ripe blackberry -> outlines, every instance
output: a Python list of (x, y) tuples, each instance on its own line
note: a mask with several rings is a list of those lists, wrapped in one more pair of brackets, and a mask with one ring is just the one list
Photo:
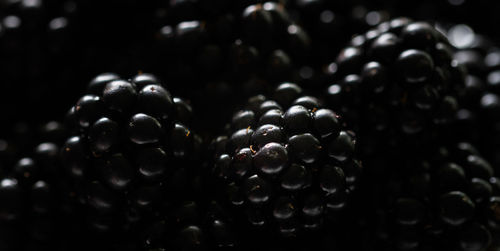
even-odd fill
[[(491, 244), (494, 237), (498, 235), (498, 201), (499, 197), (498, 179), (495, 175), (496, 171), (486, 160), (482, 158), (474, 147), (468, 143), (460, 143), (456, 146), (450, 147), (440, 147), (429, 149), (427, 157), (411, 159), (399, 159), (398, 173), (387, 174), (385, 185), (378, 188), (374, 188), (372, 204), (370, 208), (372, 220), (371, 224), (378, 228), (370, 230), (375, 232), (379, 242), (372, 243), (376, 250), (384, 248), (390, 250), (439, 250), (443, 249), (454, 250), (487, 250)], [(396, 164), (388, 162), (384, 164)]]
[(235, 113), (227, 129), (228, 134), (216, 138), (212, 145), (215, 157), (212, 173), (221, 185), (219, 194), (223, 194), (221, 199), (232, 205), (238, 218), (242, 220), (243, 225), (265, 229), (272, 236), (299, 236), (321, 229), (330, 222), (338, 220), (338, 216), (349, 200), (349, 194), (355, 189), (362, 164), (355, 158), (356, 142), (354, 134), (346, 128), (338, 115), (332, 111), (323, 107), (317, 98), (303, 95), (301, 88), (292, 83), (283, 83), (276, 88), (273, 97), (269, 99), (262, 95), (250, 98), (245, 108)]
[[(472, 210), (468, 206), (472, 205), (456, 203), (472, 196), (473, 178), (477, 178), (474, 171), (465, 171), (465, 177), (449, 191), (438, 186), (448, 182), (436, 171), (441, 167), (453, 162), (466, 168), (467, 164), (454, 155), (436, 160), (432, 158), (443, 149), (435, 148), (435, 144), (450, 145), (462, 140), (458, 134), (453, 134), (458, 108), (457, 96), (464, 85), (464, 65), (453, 59), (454, 47), (442, 33), (428, 23), (416, 22), (406, 18), (399, 18), (383, 23), (363, 34), (353, 38), (349, 46), (341, 51), (334, 65), (335, 73), (331, 75), (333, 83), (327, 90), (327, 100), (331, 106), (346, 114), (345, 119), (355, 125), (355, 129), (358, 133), (362, 159), (368, 179), (360, 186), (361, 195), (355, 199), (354, 208), (366, 208), (366, 203), (372, 203), (370, 209), (353, 212), (354, 217), (361, 215), (367, 217), (361, 221), (361, 229), (370, 229), (365, 235), (381, 240), (377, 245), (367, 240), (366, 250), (412, 250), (459, 249), (460, 240), (465, 246), (475, 241), (486, 244), (490, 239), (480, 240), (484, 236), (475, 236), (468, 240), (464, 240), (465, 229), (483, 229), (486, 224), (482, 210), (489, 208), (483, 205)], [(463, 222), (455, 221), (454, 217), (469, 210), (473, 216)], [(454, 169), (443, 176), (450, 176), (453, 181)], [(489, 173), (480, 179), (488, 180), (493, 174)], [(463, 212), (455, 212), (462, 206)]]
[(203, 198), (203, 194), (194, 194), (199, 185), (197, 177), (201, 139), (190, 130), (189, 124), (192, 116), (190, 106), (180, 98), (173, 98), (154, 76), (148, 74), (138, 75), (129, 80), (120, 79), (116, 74), (101, 74), (91, 81), (86, 92), (70, 110), (67, 116), (67, 120), (73, 130), (61, 150), (61, 158), (72, 187), (67, 193), (76, 200), (93, 231), (117, 235), (135, 233), (139, 234), (142, 228), (162, 216), (162, 212), (181, 200)]
[[(64, 128), (56, 122), (51, 122), (44, 125), (39, 133), (31, 132), (37, 137), (32, 137), (29, 142), (23, 142), (29, 149), (13, 153), (13, 158), (17, 158), (16, 163), (3, 165), (0, 168), (0, 216), (0, 250), (40, 250), (71, 249), (72, 242), (79, 233), (79, 219), (73, 217), (73, 209), (68, 202), (64, 200), (61, 192), (64, 188), (64, 181), (58, 156), (60, 141), (59, 133), (64, 133)], [(39, 137), (49, 141), (38, 141)]]
[[(333, 75), (333, 84), (327, 88), (327, 98), (331, 106), (350, 116), (346, 117), (347, 121), (358, 126), (361, 149), (367, 154), (376, 155), (376, 151), (390, 148), (403, 149), (422, 147), (439, 138), (445, 138), (447, 131), (445, 127), (454, 121), (457, 105), (456, 94), (464, 81), (464, 70), (462, 65), (453, 60), (452, 55), (453, 47), (444, 35), (427, 22), (415, 22), (407, 18), (397, 18), (383, 23), (375, 28), (353, 38), (349, 46), (342, 50), (335, 61), (337, 70)], [(379, 147), (384, 143), (387, 147)]]

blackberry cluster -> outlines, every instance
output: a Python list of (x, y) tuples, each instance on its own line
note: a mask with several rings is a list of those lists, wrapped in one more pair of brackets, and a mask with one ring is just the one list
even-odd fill
[(202, 184), (197, 177), (202, 140), (188, 128), (192, 116), (190, 106), (183, 100), (172, 96), (153, 75), (144, 73), (127, 80), (121, 79), (116, 74), (105, 73), (97, 76), (89, 83), (87, 91), (70, 110), (67, 116), (67, 122), (72, 131), (61, 150), (61, 157), (71, 188), (66, 192), (76, 203), (89, 224), (92, 232), (120, 234), (140, 235), (141, 229), (158, 220), (177, 203), (190, 198), (202, 198), (204, 194), (195, 194)]
[(349, 46), (342, 50), (335, 61), (336, 72), (331, 76), (334, 83), (327, 88), (327, 98), (330, 105), (345, 114), (346, 120), (357, 127), (363, 150), (372, 155), (383, 144), (393, 148), (403, 148), (424, 146), (433, 140), (439, 140), (447, 131), (441, 129), (453, 123), (457, 106), (456, 93), (464, 81), (464, 67), (453, 60), (453, 47), (444, 35), (427, 22), (414, 22), (407, 18), (397, 18), (381, 24), (363, 34), (354, 37)]
[[(29, 129), (20, 134), (14, 133), (16, 136), (8, 141), (2, 141), (2, 155), (0, 169), (0, 249), (5, 250), (55, 250), (68, 249), (72, 247), (73, 233), (77, 233), (78, 226), (71, 207), (62, 197), (61, 191), (65, 188), (61, 173), (61, 166), (58, 158), (59, 148), (65, 128), (57, 122), (50, 122), (42, 126), (36, 137), (28, 139), (21, 138), (35, 132)], [(23, 150), (15, 150), (19, 142), (24, 143)]]
[[(375, 241), (361, 245), (360, 249), (371, 250), (483, 250), (490, 246), (492, 233), (496, 228), (490, 226), (496, 220), (492, 211), (496, 194), (492, 187), (496, 181), (493, 168), (474, 151), (458, 150), (453, 147), (436, 148), (436, 144), (447, 146), (466, 140), (470, 131), (457, 134), (454, 129), (458, 124), (457, 114), (461, 104), (456, 98), (461, 98), (465, 85), (466, 62), (456, 60), (455, 43), (450, 43), (444, 33), (427, 23), (414, 22), (407, 18), (398, 18), (383, 23), (361, 35), (353, 37), (349, 47), (343, 49), (334, 64), (336, 72), (330, 76), (335, 83), (328, 87), (326, 96), (329, 105), (342, 111), (345, 119), (353, 124), (360, 140), (361, 155), (368, 177), (360, 188), (361, 194), (355, 200), (355, 215), (362, 214), (361, 219), (354, 219), (360, 229), (367, 229), (363, 237), (368, 240), (374, 237)], [(362, 210), (368, 202), (371, 206), (369, 210)]]
[(217, 137), (212, 144), (215, 155), (215, 163), (212, 171), (220, 187), (221, 200), (233, 205), (236, 217), (244, 218), (243, 224), (262, 229), (272, 236), (284, 237), (301, 236), (321, 229), (326, 225), (336, 221), (349, 200), (349, 195), (355, 190), (362, 163), (355, 157), (356, 141), (354, 133), (346, 128), (339, 115), (328, 109), (323, 107), (317, 98), (303, 95), (301, 88), (292, 83), (282, 83), (276, 89), (271, 99), (261, 95), (250, 98), (245, 108), (236, 112), (227, 129), (228, 135)]
[(427, 158), (400, 159), (399, 172), (391, 174), (384, 186), (377, 190), (373, 206), (376, 210), (371, 214), (373, 222), (379, 222), (371, 226), (378, 226), (376, 232), (378, 240), (373, 244), (372, 250), (478, 250), (486, 250), (492, 242), (493, 237), (498, 235), (498, 224), (500, 220), (498, 212), (499, 200), (499, 179), (495, 175), (496, 171), (478, 152), (471, 144), (462, 142), (452, 147), (438, 147), (430, 150)]

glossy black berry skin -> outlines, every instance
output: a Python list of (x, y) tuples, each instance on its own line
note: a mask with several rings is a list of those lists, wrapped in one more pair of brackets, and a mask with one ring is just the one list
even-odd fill
[(258, 232), (263, 230), (270, 235), (295, 238), (321, 229), (331, 223), (329, 217), (333, 217), (347, 205), (349, 193), (356, 188), (356, 176), (361, 169), (361, 165), (355, 157), (355, 135), (350, 131), (346, 130), (339, 116), (331, 110), (322, 107), (320, 101), (310, 96), (302, 96), (302, 89), (293, 83), (282, 83), (276, 89), (271, 99), (260, 96), (250, 98), (246, 108), (237, 112), (234, 116), (227, 136), (218, 138), (212, 145), (215, 152), (215, 163), (212, 170), (212, 174), (219, 184), (222, 199), (233, 205), (234, 211), (245, 225), (256, 227)]
[(130, 141), (134, 142), (136, 144), (140, 145), (147, 144), (151, 144), (159, 142), (162, 135), (162, 128), (160, 122), (153, 117), (147, 115), (142, 113), (139, 113), (132, 116), (128, 124), (127, 129)]
[(423, 82), (428, 79), (431, 74), (434, 67), (434, 63), (431, 57), (426, 53), (422, 51), (410, 49), (402, 52), (399, 56), (396, 62), (400, 68), (402, 77), (406, 82), (410, 83), (414, 83)]
[[(135, 77), (131, 79), (131, 81), (134, 85), (135, 83), (136, 88), (140, 90), (146, 86), (151, 85), (157, 85), (161, 83), (157, 77), (155, 75), (147, 73), (143, 73), (143, 74), (136, 75)], [(117, 79), (119, 78), (118, 76)]]
[(102, 117), (102, 118), (96, 121), (92, 126), (89, 131), (89, 142), (91, 146), (93, 152), (108, 152), (111, 146), (116, 144), (119, 139), (118, 124), (114, 121), (113, 121), (106, 117)]
[(108, 83), (112, 81), (120, 79), (118, 75), (114, 73), (102, 73), (93, 78), (88, 85), (87, 89), (89, 93), (96, 95), (100, 95), (104, 89), (107, 84)]
[(103, 106), (103, 102), (101, 98), (97, 96), (93, 95), (86, 95), (79, 99), (79, 100), (76, 104), (74, 109), (75, 113), (78, 117), (77, 121), (81, 127), (89, 127), (93, 122), (97, 120), (102, 110)]
[(103, 100), (107, 107), (111, 110), (115, 110), (119, 112), (123, 112), (124, 113), (129, 111), (135, 104), (137, 97), (137, 92), (134, 85), (127, 81), (119, 80), (115, 80), (106, 84), (102, 94)]
[(148, 84), (140, 89), (138, 96), (138, 105), (141, 110), (156, 117), (163, 119), (168, 119), (168, 117), (172, 111), (174, 104), (174, 102), (169, 92), (161, 86), (157, 84)]
[(453, 225), (460, 225), (470, 219), (473, 214), (474, 208), (475, 210), (475, 205), (468, 196), (460, 192), (456, 191), (452, 191), (443, 195), (440, 199), (441, 203), (440, 207), (441, 215), (442, 220), (448, 224)]

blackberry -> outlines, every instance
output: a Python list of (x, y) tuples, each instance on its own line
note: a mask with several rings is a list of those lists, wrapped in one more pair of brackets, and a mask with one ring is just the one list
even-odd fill
[[(355, 219), (362, 229), (367, 229), (367, 244), (362, 247), (367, 250), (411, 250), (460, 249), (460, 241), (465, 251), (466, 246), (475, 241), (482, 245), (487, 245), (491, 239), (483, 211), (489, 207), (472, 200), (473, 193), (486, 197), (492, 196), (482, 194), (488, 185), (482, 186), (493, 174), (489, 172), (477, 174), (475, 168), (462, 172), (470, 163), (466, 163), (460, 156), (453, 155), (434, 159), (436, 155), (442, 154), (443, 150), (457, 152), (450, 147), (436, 148), (436, 144), (448, 146), (461, 141), (466, 137), (455, 133), (453, 129), (457, 123), (456, 114), (459, 109), (458, 97), (465, 81), (465, 71), (464, 64), (453, 59), (454, 47), (442, 33), (429, 23), (413, 21), (407, 18), (397, 18), (383, 23), (361, 35), (353, 37), (349, 46), (340, 52), (334, 64), (336, 68), (329, 81), (334, 82), (327, 89), (326, 99), (329, 105), (343, 112), (347, 121), (354, 125), (359, 137), (360, 156), (365, 167), (365, 174), (370, 177), (360, 186), (360, 195), (355, 198), (353, 217), (364, 216), (362, 220)], [(465, 239), (467, 229), (476, 229), (480, 235)], [(443, 169), (444, 174), (439, 174), (438, 169), (442, 166), (449, 166)], [(369, 209), (363, 210), (368, 202), (373, 204)], [(464, 167), (457, 168), (449, 163), (455, 163)], [(370, 242), (370, 236), (380, 241)], [(473, 180), (478, 175), (484, 180)], [(461, 173), (467, 177), (460, 178)]]
[(375, 28), (353, 39), (349, 45), (340, 52), (335, 62), (338, 71), (333, 74), (333, 84), (327, 88), (327, 99), (331, 106), (349, 115), (346, 120), (358, 126), (361, 147), (366, 154), (376, 155), (377, 149), (386, 149), (380, 147), (380, 143), (392, 148), (401, 149), (418, 148), (424, 146), (437, 139), (445, 140), (447, 132), (446, 127), (455, 121), (455, 113), (458, 108), (457, 93), (464, 83), (464, 67), (452, 58), (453, 47), (445, 36), (428, 23), (422, 22), (415, 22), (407, 18), (397, 18), (383, 23)]
[(304, 236), (334, 222), (349, 200), (349, 195), (356, 188), (359, 174), (361, 170), (361, 163), (355, 158), (356, 142), (354, 133), (346, 128), (339, 115), (323, 107), (317, 98), (310, 96), (304, 96), (300, 87), (292, 83), (282, 83), (276, 89), (271, 99), (261, 95), (250, 98), (245, 108), (235, 113), (231, 122), (227, 127), (228, 134), (218, 137), (212, 144), (215, 157), (215, 163), (212, 169), (213, 176), (222, 184), (219, 194), (223, 194), (221, 200), (231, 204), (238, 219), (242, 219), (242, 225), (255, 227), (262, 229), (271, 236)]
[[(64, 133), (64, 127), (56, 122), (49, 122), (43, 126), (41, 131), (37, 133), (33, 132), (36, 136), (27, 143), (29, 149), (13, 153), (13, 157), (18, 159), (14, 163), (0, 166), (0, 200), (2, 204), (0, 208), (0, 249), (5, 250), (40, 250), (67, 249), (72, 247), (74, 239), (78, 234), (79, 221), (73, 215), (74, 211), (69, 202), (64, 199), (61, 192), (64, 188), (64, 180), (61, 174), (61, 167), (58, 156), (60, 141), (60, 133)], [(38, 141), (38, 137), (48, 141)]]
[(441, 249), (462, 250), (487, 250), (491, 244), (494, 237), (498, 235), (498, 220), (496, 211), (498, 195), (496, 171), (478, 152), (471, 144), (462, 142), (452, 147), (441, 147), (430, 149), (428, 157), (412, 159), (401, 159), (398, 165), (399, 173), (395, 173), (388, 177), (386, 185), (375, 193), (372, 206), (379, 215), (371, 215), (378, 220), (378, 246), (374, 243), (376, 249), (387, 248), (391, 250), (437, 250)]
[(181, 99), (172, 97), (154, 76), (147, 74), (136, 76), (129, 80), (120, 79), (116, 74), (101, 74), (89, 83), (87, 94), (81, 97), (67, 115), (67, 122), (73, 130), (61, 150), (61, 158), (71, 186), (66, 192), (68, 196), (73, 197), (93, 231), (123, 238), (123, 234), (139, 235), (145, 226), (163, 216), (163, 212), (187, 198), (203, 198), (202, 194), (194, 194), (201, 186), (198, 177), (199, 157), (202, 141), (189, 127), (189, 121), (192, 116), (190, 106)]

